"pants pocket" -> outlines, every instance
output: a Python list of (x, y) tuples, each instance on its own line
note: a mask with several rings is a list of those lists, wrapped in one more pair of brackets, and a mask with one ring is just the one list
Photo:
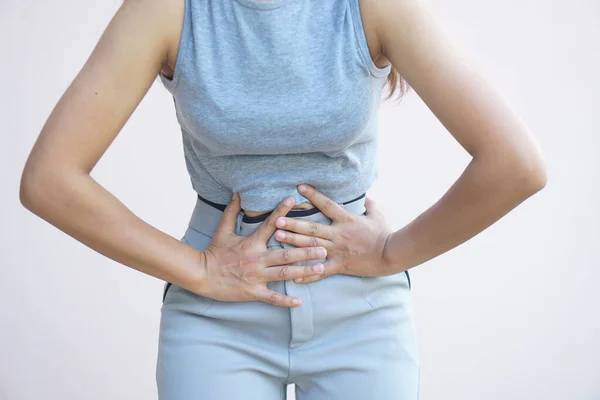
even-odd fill
[(368, 277), (360, 277), (364, 289), (363, 291), (365, 300), (372, 308), (376, 308), (382, 306), (403, 301), (404, 297), (410, 292), (411, 288), (410, 276), (406, 270), (392, 275)]
[(162, 303), (164, 304), (167, 293), (169, 289), (172, 285), (172, 283), (170, 282), (166, 282), (164, 286), (163, 292)]

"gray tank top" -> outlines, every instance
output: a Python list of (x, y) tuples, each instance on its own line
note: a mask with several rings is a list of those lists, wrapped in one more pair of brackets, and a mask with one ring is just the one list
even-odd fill
[(359, 10), (359, 0), (186, 0), (183, 27), (173, 79), (161, 73), (160, 80), (173, 97), (177, 119), (181, 127), (185, 160), (193, 189), (204, 198), (220, 204), (228, 204), (234, 191), (240, 192), (242, 209), (257, 211), (273, 210), (286, 196), (293, 196), (297, 204), (308, 200), (297, 191), (297, 184), (309, 183), (336, 202), (345, 202), (365, 193), (377, 178), (377, 148), (378, 114), (383, 86), (392, 66), (377, 67), (370, 56)]

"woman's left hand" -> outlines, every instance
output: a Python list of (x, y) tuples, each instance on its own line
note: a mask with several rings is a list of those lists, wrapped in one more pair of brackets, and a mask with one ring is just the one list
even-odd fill
[[(323, 273), (309, 278), (295, 279), (295, 282), (310, 283), (331, 275), (340, 273), (359, 276), (376, 276), (389, 275), (400, 271), (392, 271), (390, 267), (384, 258), (384, 250), (388, 238), (393, 232), (387, 224), (383, 215), (376, 207), (374, 201), (365, 196), (366, 215), (357, 215), (350, 213), (339, 204), (333, 201), (309, 185), (298, 185), (299, 192), (305, 197), (324, 214), (333, 221), (330, 225), (294, 218), (280, 217), (276, 220), (276, 226), (281, 229), (275, 232), (275, 238), (279, 241), (298, 247), (308, 247), (321, 246), (326, 248), (327, 254)], [(306, 186), (306, 191), (302, 191), (302, 186)]]

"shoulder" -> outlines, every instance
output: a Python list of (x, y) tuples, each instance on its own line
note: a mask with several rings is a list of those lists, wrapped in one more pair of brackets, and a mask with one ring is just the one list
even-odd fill
[(139, 24), (148, 25), (152, 26), (152, 38), (161, 47), (164, 54), (165, 64), (168, 59), (171, 59), (171, 54), (176, 53), (181, 30), (185, 7), (185, 0), (123, 0), (119, 13), (127, 15), (129, 19)]
[(381, 47), (382, 54), (390, 60), (395, 68), (407, 78), (416, 77), (422, 78), (434, 68), (450, 64), (457, 64), (461, 62), (457, 49), (456, 44), (448, 34), (435, 11), (427, 0), (359, 0), (369, 6), (366, 10), (373, 26), (374, 36)]

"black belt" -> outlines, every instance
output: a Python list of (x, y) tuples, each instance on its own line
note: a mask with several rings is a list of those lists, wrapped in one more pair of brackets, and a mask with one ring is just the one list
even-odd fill
[[(293, 217), (306, 216), (318, 213), (320, 210), (316, 207), (306, 209), (291, 209), (286, 215), (286, 217)], [(255, 216), (251, 216), (244, 214), (242, 218), (242, 222), (252, 223), (261, 222), (265, 220), (274, 210), (269, 211)], [(204, 198), (198, 193), (198, 198), (204, 202), (220, 210), (220, 211), (224, 211), (227, 205), (223, 204), (216, 203)], [(364, 193), (359, 196), (351, 200), (347, 201), (341, 204), (347, 204), (358, 200), (365, 197), (366, 193)]]

